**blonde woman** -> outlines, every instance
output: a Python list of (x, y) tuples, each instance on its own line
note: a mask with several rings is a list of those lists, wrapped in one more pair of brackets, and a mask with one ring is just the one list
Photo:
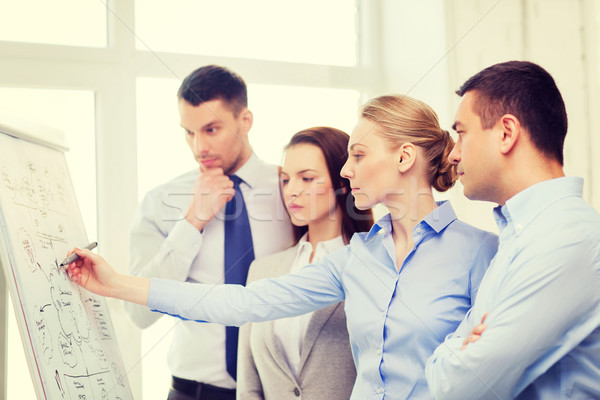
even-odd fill
[(97, 294), (115, 297), (145, 305), (154, 310), (194, 320), (215, 322), (227, 325), (241, 325), (250, 321), (263, 321), (304, 314), (344, 300), (348, 331), (357, 373), (351, 399), (432, 399), (423, 373), (426, 361), (446, 335), (454, 331), (474, 301), (481, 279), (497, 249), (497, 236), (477, 229), (458, 220), (449, 202), (435, 202), (432, 190), (445, 191), (455, 183), (456, 173), (447, 158), (454, 144), (448, 132), (441, 129), (435, 112), (422, 102), (407, 96), (382, 96), (369, 101), (362, 107), (359, 120), (349, 140), (349, 156), (341, 174), (349, 180), (357, 209), (366, 209), (380, 203), (390, 212), (375, 224), (369, 232), (355, 234), (347, 246), (293, 274), (257, 281), (247, 286), (190, 284), (154, 279), (150, 280), (118, 274), (100, 257), (88, 251), (75, 249), (82, 258), (70, 266), (71, 279)]

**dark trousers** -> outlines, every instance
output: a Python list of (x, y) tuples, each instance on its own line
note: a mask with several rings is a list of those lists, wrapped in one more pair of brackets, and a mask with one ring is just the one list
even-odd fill
[(236, 400), (236, 393), (235, 389), (227, 389), (194, 381), (173, 377), (171, 386), (167, 400)]

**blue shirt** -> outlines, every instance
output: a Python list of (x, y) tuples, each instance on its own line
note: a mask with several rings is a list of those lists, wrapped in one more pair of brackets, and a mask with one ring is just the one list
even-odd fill
[(261, 321), (299, 315), (344, 300), (351, 346), (358, 376), (350, 399), (432, 399), (424, 375), (425, 362), (446, 335), (454, 331), (472, 304), (482, 277), (497, 249), (497, 237), (457, 220), (450, 203), (445, 202), (416, 225), (413, 231), (414, 246), (398, 271), (390, 215), (385, 216), (367, 233), (355, 234), (349, 245), (321, 259), (318, 263), (305, 266), (299, 271), (279, 278), (256, 281), (246, 287), (231, 285), (202, 285), (154, 279), (151, 283), (148, 304), (151, 309), (194, 320), (215, 322), (227, 325), (240, 325), (249, 321)]
[[(500, 234), (499, 250), (482, 283), (474, 306), (456, 332), (439, 347), (427, 363), (427, 380), (436, 399), (600, 399), (600, 215), (582, 199), (583, 180), (578, 178), (559, 178), (536, 184), (516, 195), (494, 211)], [(479, 340), (461, 351), (462, 342), (487, 311), (486, 328)]]

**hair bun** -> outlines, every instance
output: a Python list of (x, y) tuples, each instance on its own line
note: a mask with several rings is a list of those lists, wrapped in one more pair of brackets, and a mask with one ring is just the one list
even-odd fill
[(454, 147), (454, 141), (447, 130), (442, 130), (441, 138), (443, 138), (440, 145), (443, 148), (439, 157), (437, 172), (433, 180), (432, 185), (437, 192), (443, 192), (449, 190), (455, 183), (458, 177), (455, 166), (449, 160), (449, 156)]

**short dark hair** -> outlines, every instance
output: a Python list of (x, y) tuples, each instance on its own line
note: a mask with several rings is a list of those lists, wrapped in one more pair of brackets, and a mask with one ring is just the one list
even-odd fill
[(493, 65), (479, 72), (467, 80), (456, 92), (460, 97), (469, 92), (473, 92), (474, 96), (473, 111), (480, 117), (483, 128), (488, 129), (492, 127), (503, 114), (511, 114), (518, 118), (521, 124), (528, 132), (533, 143), (539, 151), (547, 157), (554, 159), (563, 164), (563, 148), (568, 126), (567, 114), (562, 96), (552, 76), (544, 69), (535, 63), (524, 61), (510, 61)]
[(194, 106), (213, 100), (221, 100), (231, 109), (236, 117), (247, 105), (247, 89), (244, 80), (237, 74), (225, 67), (214, 65), (208, 65), (199, 68), (188, 75), (181, 84), (177, 93), (178, 99), (182, 99)]
[[(354, 200), (351, 190), (349, 180), (341, 177), (340, 172), (348, 157), (347, 149), (349, 137), (345, 132), (331, 127), (315, 127), (297, 132), (286, 146), (286, 150), (296, 145), (305, 143), (314, 145), (322, 151), (328, 170), (333, 189), (335, 193), (337, 206), (342, 210), (342, 234), (344, 242), (348, 244), (354, 232), (367, 232), (373, 224), (372, 210), (360, 210), (355, 207)], [(297, 242), (307, 230), (306, 226), (300, 227), (294, 226), (294, 235)]]

